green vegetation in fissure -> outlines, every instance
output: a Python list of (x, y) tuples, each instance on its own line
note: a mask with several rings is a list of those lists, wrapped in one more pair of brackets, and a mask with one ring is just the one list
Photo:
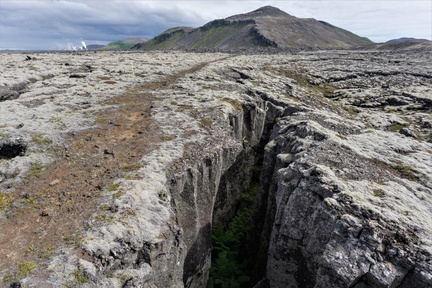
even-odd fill
[(215, 227), (212, 232), (213, 249), (212, 256), (212, 265), (210, 269), (210, 273), (207, 288), (232, 288), (245, 287), (250, 282), (251, 278), (248, 274), (248, 266), (251, 259), (242, 250), (247, 230), (254, 204), (254, 199), (259, 187), (258, 182), (253, 182), (249, 190), (243, 194), (238, 210), (226, 228), (222, 227)]

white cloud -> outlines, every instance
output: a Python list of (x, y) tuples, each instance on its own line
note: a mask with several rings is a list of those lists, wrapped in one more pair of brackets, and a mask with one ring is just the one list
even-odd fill
[(394, 1), (385, 0), (371, 1), (330, 1), (326, 0), (290, 1), (186, 1), (100, 0), (0, 0), (0, 47), (25, 47), (31, 49), (56, 49), (62, 41), (80, 41), (85, 40), (87, 44), (92, 44), (89, 40), (102, 42), (116, 40), (129, 37), (153, 37), (167, 29), (176, 26), (187, 26), (198, 27), (214, 19), (224, 18), (236, 14), (245, 13), (266, 5), (275, 6), (294, 16), (320, 19), (376, 41), (384, 41), (405, 36), (431, 39), (432, 22), (431, 18), (432, 2), (428, 0)]

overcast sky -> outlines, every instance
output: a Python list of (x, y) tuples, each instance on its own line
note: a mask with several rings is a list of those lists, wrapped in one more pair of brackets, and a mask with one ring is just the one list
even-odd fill
[(406, 37), (422, 38), (432, 40), (432, 0), (377, 0), (373, 1), (363, 0), (348, 0), (330, 1), (324, 0), (280, 1), (250, 1), (246, 0), (228, 1), (172, 1), (164, 0), (154, 1), (132, 0), (0, 0), (0, 49), (64, 49), (69, 47), (70, 43), (79, 47), (83, 41), (88, 44), (101, 44), (131, 37), (152, 38), (167, 29), (177, 26), (199, 27), (212, 20), (224, 18), (241, 13), (245, 13), (266, 5), (275, 6), (294, 16), (304, 18), (313, 18), (325, 21), (377, 42), (384, 42), (391, 39)]

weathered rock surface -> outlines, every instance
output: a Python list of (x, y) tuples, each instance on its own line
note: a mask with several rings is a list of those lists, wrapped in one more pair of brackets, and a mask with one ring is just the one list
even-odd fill
[[(36, 61), (22, 62), (23, 54), (0, 54), (9, 74), (2, 74), (0, 85), (9, 87), (26, 81), (28, 92), (0, 104), (0, 136), (9, 139), (19, 136), (29, 145), (25, 154), (11, 159), (0, 159), (0, 185), (4, 195), (14, 195), (15, 203), (4, 210), (0, 223), (3, 227), (30, 209), (40, 209), (20, 200), (14, 187), (23, 181), (31, 186), (31, 163), (38, 162), (48, 166), (55, 161), (74, 159), (72, 155), (49, 153), (51, 146), (68, 147), (71, 133), (78, 139), (81, 132), (102, 125), (98, 118), (116, 114), (120, 104), (113, 105), (105, 101), (127, 92), (130, 86), (142, 85), (138, 92), (153, 98), (149, 116), (165, 135), (150, 151), (136, 156), (136, 163), (112, 178), (96, 197), (98, 207), (73, 235), (73, 244), (68, 246), (66, 235), (60, 235), (50, 254), (43, 258), (26, 246), (23, 252), (11, 251), (4, 230), (0, 234), (0, 253), (14, 265), (2, 264), (0, 274), (7, 282), (18, 281), (27, 286), (56, 287), (67, 285), (87, 287), (205, 287), (211, 262), (211, 226), (226, 222), (234, 213), (242, 193), (250, 184), (252, 166), (262, 158), (261, 182), (247, 247), (252, 255), (256, 255), (255, 280), (259, 287), (432, 287), (432, 281), (432, 167), (431, 123), (432, 73), (430, 54), (408, 51), (327, 51), (310, 53), (265, 55), (243, 55), (164, 53), (35, 54)], [(126, 133), (110, 140), (117, 142), (133, 138), (137, 147), (147, 140)], [(39, 264), (28, 275), (20, 274), (18, 263), (31, 262)], [(69, 222), (67, 214), (47, 214), (42, 218), (62, 217)], [(106, 148), (103, 157), (115, 158), (117, 154)], [(47, 252), (40, 235), (41, 242), (31, 246)], [(105, 120), (114, 129), (117, 120)], [(124, 115), (131, 122), (138, 115)], [(52, 180), (51, 190), (60, 184)], [(85, 75), (79, 79), (69, 75)]]

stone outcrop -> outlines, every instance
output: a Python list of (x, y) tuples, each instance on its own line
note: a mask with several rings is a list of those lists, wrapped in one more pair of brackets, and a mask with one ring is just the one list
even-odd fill
[(0, 101), (12, 100), (16, 99), (25, 91), (26, 87), (26, 83), (19, 83), (15, 84), (11, 87), (5, 86), (1, 86), (0, 89)]
[[(400, 196), (407, 206), (413, 209), (418, 201), (423, 201), (422, 197), (412, 199), (408, 194), (416, 193), (400, 183), (398, 178), (383, 171), (371, 163), (362, 163), (358, 154), (352, 152), (349, 148), (331, 140), (332, 136), (322, 132), (325, 128), (317, 126), (305, 119), (299, 122), (288, 116), (286, 121), (282, 120), (273, 132), (274, 138), (266, 147), (267, 158), (276, 158), (274, 176), (275, 195), (268, 195), (268, 201), (275, 211), (271, 221), (272, 227), (268, 253), (267, 276), (271, 287), (282, 287), (296, 284), (300, 287), (427, 287), (430, 283), (430, 264), (428, 259), (430, 250), (423, 247), (423, 240), (429, 233), (428, 228), (424, 226), (425, 216), (419, 215), (420, 219), (412, 222), (400, 216), (393, 216), (397, 207), (382, 202), (397, 200)], [(411, 210), (405, 210), (406, 215), (417, 213)], [(337, 173), (343, 173), (344, 178), (336, 177)], [(371, 203), (365, 203), (363, 197), (368, 198)], [(315, 151), (321, 151), (329, 155), (321, 155)]]
[[(121, 68), (111, 69), (103, 68), (113, 54), (69, 56), (67, 70), (47, 80), (52, 84), (38, 86), (38, 77), (19, 98), (9, 101), (9, 109), (2, 110), (2, 131), (12, 137), (20, 133), (28, 143), (27, 152), (22, 156), (2, 161), (9, 171), (18, 166), (23, 170), (1, 183), (3, 190), (15, 196), (13, 188), (26, 176), (25, 161), (45, 159), (47, 167), (55, 157), (44, 152), (49, 145), (84, 145), (79, 141), (68, 143), (67, 134), (80, 140), (80, 130), (91, 131), (101, 125), (112, 127), (129, 127), (118, 119), (83, 123), (81, 127), (76, 127), (72, 119), (62, 118), (63, 128), (56, 131), (58, 121), (43, 126), (54, 141), (35, 145), (35, 138), (27, 135), (32, 115), (18, 108), (33, 103), (32, 111), (67, 99), (66, 94), (40, 105), (44, 86), (61, 86), (60, 80), (84, 65), (92, 65), (92, 72), (81, 71), (87, 77), (68, 80), (86, 84), (106, 76), (119, 84), (113, 94), (122, 95), (128, 85), (138, 85), (136, 101), (152, 100), (149, 116), (154, 122), (135, 130), (127, 131), (106, 141), (133, 141), (135, 148), (151, 140), (138, 137), (155, 124), (163, 134), (153, 148), (142, 155), (130, 155), (138, 162), (129, 164), (111, 180), (112, 184), (98, 188), (104, 192), (97, 197), (97, 208), (73, 236), (73, 246), (57, 241), (56, 248), (49, 257), (41, 259), (22, 253), (19, 260), (37, 262), (39, 266), (30, 273), (9, 280), (40, 287), (58, 287), (64, 285), (90, 287), (206, 287), (211, 260), (211, 228), (228, 222), (235, 212), (242, 194), (250, 186), (253, 164), (261, 164), (260, 185), (245, 248), (256, 259), (251, 271), (255, 278), (251, 286), (260, 287), (426, 287), (432, 286), (432, 225), (430, 221), (432, 204), (431, 111), (432, 68), (429, 54), (416, 52), (350, 51), (328, 51), (311, 53), (264, 55), (189, 54), (185, 53), (117, 54)], [(82, 113), (97, 106), (101, 114), (95, 120), (118, 114), (117, 105), (132, 105), (128, 102), (114, 102), (104, 115), (100, 97), (114, 98), (104, 94), (112, 84), (98, 82), (78, 92), (74, 102), (68, 102), (71, 113)], [(20, 130), (5, 120), (19, 112), (24, 125)], [(46, 65), (46, 60), (59, 55), (38, 55), (34, 65)], [(16, 267), (1, 266), (1, 277), (16, 273)], [(16, 202), (5, 214), (27, 207)], [(116, 153), (107, 148), (102, 157), (116, 158)], [(91, 107), (81, 108), (81, 99), (90, 99)], [(65, 161), (73, 157), (70, 147), (63, 153)], [(132, 122), (140, 115), (124, 114)], [(4, 216), (0, 225), (7, 225), (11, 220)], [(46, 213), (46, 217), (68, 217)], [(86, 142), (95, 141), (90, 137), (83, 137)], [(135, 71), (127, 61), (134, 61)], [(172, 63), (182, 63), (182, 70)], [(12, 261), (18, 256), (8, 255)]]

